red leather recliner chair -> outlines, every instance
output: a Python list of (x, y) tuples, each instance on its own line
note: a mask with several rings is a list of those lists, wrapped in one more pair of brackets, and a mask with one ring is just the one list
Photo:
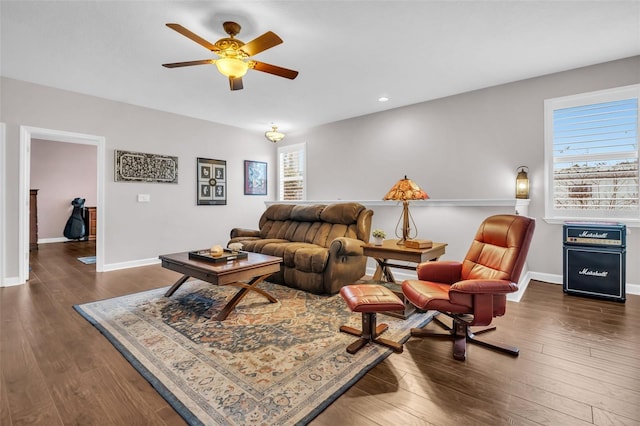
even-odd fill
[(411, 330), (411, 335), (418, 337), (452, 337), (454, 341), (454, 358), (458, 360), (466, 360), (466, 342), (474, 343), (517, 356), (519, 352), (517, 347), (487, 343), (475, 339), (475, 334), (494, 330), (496, 326), (473, 332), (470, 326), (489, 326), (494, 317), (505, 315), (506, 307), (506, 294), (517, 291), (517, 284), (526, 259), (535, 226), (535, 219), (514, 215), (497, 215), (486, 218), (479, 228), (464, 261), (440, 261), (421, 263), (417, 268), (418, 280), (407, 280), (402, 283), (402, 290), (407, 299), (421, 310), (435, 310), (452, 318), (453, 324), (450, 328), (436, 316), (433, 320), (450, 333), (437, 333), (415, 328)]

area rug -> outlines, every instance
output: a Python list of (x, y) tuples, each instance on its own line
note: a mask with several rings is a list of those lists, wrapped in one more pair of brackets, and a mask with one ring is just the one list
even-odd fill
[[(343, 393), (368, 371), (393, 352), (388, 348), (370, 344), (354, 355), (347, 354), (346, 347), (357, 338), (339, 331), (340, 325), (348, 324), (356, 328), (361, 328), (361, 315), (350, 312), (341, 296), (319, 296), (270, 283), (262, 283), (260, 287), (272, 294), (279, 302), (270, 303), (258, 293), (249, 294), (223, 322), (206, 318), (222, 308), (238, 288), (216, 286), (200, 281), (189, 281), (169, 298), (164, 297), (165, 288), (74, 306), (77, 311), (100, 331), (176, 410), (191, 425), (295, 425), (306, 424)], [(378, 322), (386, 322), (390, 328), (382, 337), (398, 341), (407, 341), (410, 327), (420, 327), (432, 319), (432, 313), (415, 314), (405, 321), (379, 313)]]
[(96, 256), (89, 256), (85, 257), (80, 257), (76, 259), (78, 260), (84, 264), (95, 264), (96, 262)]

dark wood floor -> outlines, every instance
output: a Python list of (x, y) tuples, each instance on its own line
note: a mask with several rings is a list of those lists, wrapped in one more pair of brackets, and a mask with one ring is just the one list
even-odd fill
[[(474, 346), (470, 348), (466, 363), (452, 360), (450, 341), (411, 338), (402, 354), (393, 354), (369, 373), (315, 419), (312, 425), (547, 425), (639, 425), (640, 418), (640, 296), (629, 296), (625, 304), (563, 295), (561, 286), (532, 281), (521, 303), (509, 303), (506, 315), (496, 321), (499, 330), (484, 336), (520, 346), (521, 355), (514, 358)], [(94, 265), (84, 265), (75, 258), (92, 254), (96, 247), (90, 242), (44, 244), (31, 257), (32, 274), (28, 285), (0, 289), (0, 425), (42, 424), (113, 425), (182, 425), (183, 421), (101, 334), (72, 309), (71, 305), (169, 285), (178, 278), (178, 274), (153, 266), (97, 274)]]

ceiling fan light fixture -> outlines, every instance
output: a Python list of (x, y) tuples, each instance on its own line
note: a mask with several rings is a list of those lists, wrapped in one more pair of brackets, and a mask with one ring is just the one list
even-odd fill
[(217, 55), (220, 59), (211, 59), (187, 61), (162, 64), (165, 68), (177, 68), (198, 65), (215, 64), (219, 72), (229, 78), (229, 86), (232, 91), (243, 89), (242, 77), (251, 69), (261, 72), (293, 80), (297, 77), (298, 71), (293, 70), (257, 61), (251, 60), (253, 56), (284, 42), (276, 33), (269, 31), (246, 43), (234, 38), (240, 32), (241, 26), (234, 22), (228, 21), (223, 23), (223, 28), (229, 36), (212, 43), (192, 32), (186, 28), (176, 23), (167, 23), (166, 26), (193, 41)]
[(249, 68), (248, 63), (240, 59), (227, 57), (216, 60), (215, 64), (219, 72), (224, 75), (231, 78), (240, 78), (244, 76), (247, 72)]
[(285, 136), (285, 135), (277, 130), (277, 126), (272, 125), (272, 130), (265, 132), (265, 137), (269, 140), (274, 143), (276, 143), (282, 140)]

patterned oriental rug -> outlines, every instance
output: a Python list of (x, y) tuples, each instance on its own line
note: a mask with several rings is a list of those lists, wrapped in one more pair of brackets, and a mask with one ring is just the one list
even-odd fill
[[(390, 349), (370, 344), (354, 355), (347, 354), (346, 347), (357, 338), (339, 331), (340, 325), (346, 324), (361, 329), (361, 315), (350, 312), (341, 296), (319, 296), (270, 283), (261, 283), (261, 287), (277, 298), (276, 304), (251, 291), (225, 321), (209, 320), (204, 315), (210, 308), (216, 313), (236, 291), (237, 287), (218, 287), (199, 281), (186, 282), (171, 298), (164, 298), (165, 288), (74, 306), (77, 311), (100, 331), (176, 410), (189, 424), (224, 425), (293, 425), (306, 424), (343, 393), (368, 371), (392, 353)], [(398, 341), (407, 341), (410, 327), (420, 327), (432, 319), (429, 311), (403, 320), (382, 314), (378, 314), (378, 323), (388, 323), (390, 328), (382, 337)]]

